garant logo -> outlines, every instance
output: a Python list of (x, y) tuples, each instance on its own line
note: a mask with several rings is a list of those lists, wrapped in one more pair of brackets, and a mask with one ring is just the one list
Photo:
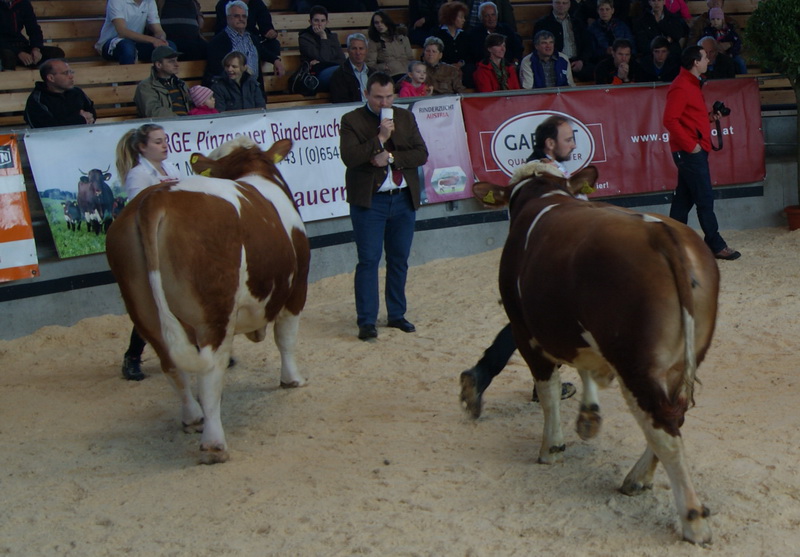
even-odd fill
[(12, 151), (11, 146), (5, 145), (0, 145), (0, 169), (8, 168), (12, 168), (14, 165), (14, 161), (12, 155)]
[(552, 111), (535, 111), (521, 114), (507, 120), (498, 127), (492, 139), (491, 150), (492, 157), (501, 170), (510, 177), (516, 167), (524, 164), (533, 151), (535, 140), (535, 131), (539, 124), (551, 116), (559, 116), (567, 118), (572, 122), (575, 135), (576, 147), (572, 154), (571, 159), (564, 163), (570, 175), (588, 165), (594, 156), (595, 148), (594, 138), (584, 124), (571, 116), (564, 113)]

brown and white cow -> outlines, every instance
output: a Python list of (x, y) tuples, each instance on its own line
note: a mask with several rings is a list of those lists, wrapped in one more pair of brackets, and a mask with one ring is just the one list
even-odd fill
[(560, 420), (561, 383), (558, 366), (565, 363), (577, 369), (585, 387), (576, 429), (583, 440), (596, 436), (601, 424), (597, 391), (617, 376), (625, 400), (646, 435), (647, 449), (623, 482), (621, 492), (634, 496), (652, 487), (656, 465), (661, 460), (670, 479), (685, 539), (702, 545), (712, 541), (707, 509), (698, 498), (690, 478), (680, 431), (687, 409), (692, 405), (696, 371), (710, 344), (716, 320), (719, 274), (714, 257), (700, 237), (690, 228), (664, 216), (638, 213), (607, 204), (576, 199), (572, 194), (597, 181), (596, 169), (590, 166), (569, 179), (551, 173), (555, 166), (536, 162), (520, 167), (507, 188), (480, 182), (473, 187), (476, 196), (489, 206), (510, 206), (510, 230), (500, 263), (500, 291), (517, 346), (532, 371), (544, 414), (544, 431), (538, 462), (549, 464), (562, 459), (565, 446)]
[[(107, 237), (107, 258), (137, 332), (151, 344), (160, 358), (162, 370), (168, 375), (181, 397), (184, 431), (201, 431), (201, 463), (225, 462), (229, 457), (220, 415), (223, 376), (229, 362), (234, 334), (245, 333), (251, 341), (264, 340), (268, 322), (274, 322), (274, 337), (281, 355), (281, 387), (297, 387), (306, 383), (297, 370), (294, 352), (299, 316), (306, 300), (310, 250), (303, 223), (290, 191), (275, 164), (291, 150), (291, 140), (278, 141), (265, 153), (247, 139), (223, 145), (208, 158), (195, 153), (190, 160), (197, 175), (174, 183), (148, 188), (134, 198), (113, 223)], [(198, 375), (199, 404), (192, 394), (189, 373)]]

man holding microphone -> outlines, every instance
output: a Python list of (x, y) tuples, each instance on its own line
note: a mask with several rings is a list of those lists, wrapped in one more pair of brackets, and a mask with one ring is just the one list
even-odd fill
[(392, 107), (394, 99), (394, 83), (389, 75), (379, 72), (369, 77), (366, 88), (366, 105), (347, 114), (342, 119), (340, 138), (341, 158), (346, 167), (346, 188), (358, 257), (354, 285), (359, 340), (377, 339), (376, 325), (379, 306), (378, 270), (382, 252), (386, 254), (386, 273), (385, 296), (389, 326), (410, 333), (415, 331), (414, 325), (405, 319), (406, 307), (405, 286), (416, 215), (420, 202), (420, 188), (419, 167), (427, 162), (428, 152), (413, 115), (405, 109)]
[(681, 56), (681, 67), (679, 75), (674, 79), (667, 92), (666, 106), (663, 117), (663, 124), (669, 133), (669, 141), (673, 159), (678, 169), (678, 180), (670, 210), (670, 217), (682, 223), (687, 223), (690, 210), (696, 204), (698, 220), (704, 235), (704, 240), (717, 259), (736, 260), (742, 255), (728, 246), (719, 233), (717, 219), (714, 212), (714, 199), (708, 163), (708, 153), (711, 149), (711, 131), (710, 122), (720, 118), (720, 114), (708, 111), (701, 91), (702, 75), (706, 72), (708, 64), (707, 54), (699, 45), (685, 48)]

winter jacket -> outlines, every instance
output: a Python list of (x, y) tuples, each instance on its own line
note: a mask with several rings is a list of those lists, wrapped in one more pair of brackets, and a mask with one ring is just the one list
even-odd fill
[[(158, 117), (175, 117), (176, 115), (172, 109), (172, 101), (167, 88), (156, 76), (155, 68), (151, 68), (151, 76), (142, 81), (137, 85), (134, 96), (134, 101), (137, 107), (137, 116), (141, 118)], [(175, 76), (178, 86), (185, 101), (188, 112), (193, 106), (187, 87), (184, 81)]]
[[(330, 103), (337, 103), (358, 102), (362, 100), (360, 82), (354, 73), (352, 64), (347, 60), (340, 65), (337, 70), (333, 72), (330, 83)], [(367, 66), (367, 75), (369, 76), (376, 73)]]
[(96, 113), (93, 103), (80, 88), (74, 87), (61, 93), (52, 92), (48, 90), (45, 83), (40, 81), (35, 84), (34, 91), (29, 95), (25, 108), (24, 117), (29, 126), (33, 128), (38, 128), (87, 124), (85, 118), (80, 114), (81, 110), (92, 113), (96, 118)]
[(669, 141), (671, 152), (679, 151), (692, 152), (698, 143), (704, 151), (711, 151), (710, 137), (711, 131), (709, 116), (709, 112), (701, 91), (701, 80), (688, 70), (681, 68), (679, 74), (671, 84), (668, 89), (665, 109), (662, 123), (669, 133)]
[(307, 62), (314, 60), (324, 63), (326, 68), (333, 65), (338, 65), (345, 61), (345, 55), (342, 49), (337, 34), (327, 29), (326, 34), (327, 38), (323, 41), (318, 35), (313, 32), (311, 26), (299, 32), (299, 48), (302, 61)]
[(414, 59), (409, 39), (404, 35), (400, 34), (396, 34), (392, 40), (369, 41), (366, 62), (369, 68), (375, 71), (382, 71), (392, 76), (408, 73), (408, 63)]
[(249, 73), (244, 73), (238, 84), (226, 75), (220, 75), (213, 78), (211, 88), (214, 92), (217, 110), (221, 112), (244, 109), (264, 108), (266, 105), (264, 95), (258, 85), (257, 81)]
[[(30, 48), (42, 48), (44, 44), (43, 34), (38, 22), (33, 8), (29, 0), (12, 0), (10, 5), (0, 0), (0, 48), (9, 49), (15, 52), (26, 51)], [(20, 32), (25, 28), (25, 36)]]
[[(473, 78), (477, 92), (492, 92), (501, 90), (495, 71), (491, 64), (483, 61), (477, 64), (476, 69), (473, 75)], [(508, 64), (506, 68), (508, 73), (507, 84), (506, 90), (517, 90), (521, 88), (517, 74), (517, 66)]]

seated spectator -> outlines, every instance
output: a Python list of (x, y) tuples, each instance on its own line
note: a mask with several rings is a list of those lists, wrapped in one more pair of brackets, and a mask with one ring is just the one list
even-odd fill
[(461, 69), (469, 55), (469, 47), (467, 35), (463, 30), (467, 13), (467, 6), (459, 1), (451, 1), (442, 5), (439, 11), (439, 18), (440, 28), (435, 31), (434, 35), (442, 40), (444, 47), (443, 61)]
[(679, 17), (688, 22), (692, 18), (685, 0), (665, 0), (665, 4), (664, 9), (668, 12)]
[(137, 107), (137, 116), (141, 118), (185, 116), (193, 106), (188, 89), (184, 81), (176, 76), (179, 69), (178, 57), (180, 53), (167, 46), (159, 46), (152, 52), (152, 62), (151, 75), (137, 85), (134, 96), (134, 101)]
[[(98, 42), (94, 45), (97, 51), (105, 60), (116, 61), (123, 65), (134, 64), (137, 59), (144, 60), (150, 59), (155, 48), (162, 46), (169, 46), (173, 51), (177, 51), (177, 46), (172, 42), (167, 40), (166, 34), (160, 24), (155, 0), (143, 0), (139, 3), (127, 0), (108, 0), (106, 8), (106, 14)], [(150, 34), (145, 34), (145, 30), (149, 30)]]
[(407, 77), (403, 79), (399, 82), (399, 97), (414, 97), (427, 96), (432, 94), (432, 87), (426, 84), (427, 71), (426, 66), (422, 61), (411, 61), (409, 65)]
[[(494, 0), (493, 2), (497, 15), (498, 20), (504, 25), (516, 33), (517, 27), (513, 10), (510, 0)], [(466, 22), (463, 30), (468, 31), (474, 28), (481, 23), (481, 6), (486, 3), (484, 0), (463, 0), (467, 8)]]
[(432, 36), (439, 27), (438, 20), (439, 8), (448, 0), (409, 0), (409, 22), (410, 24), (409, 37), (412, 43), (416, 45), (422, 45), (427, 37)]
[(477, 92), (490, 92), (506, 90), (517, 90), (521, 88), (517, 74), (517, 65), (509, 64), (505, 61), (506, 48), (504, 35), (493, 33), (485, 38), (485, 47), (486, 55), (483, 60), (477, 64), (473, 77)]
[(169, 38), (176, 46), (176, 50), (182, 51), (181, 60), (206, 60), (208, 44), (206, 40), (201, 34), (204, 18), (198, 0), (156, 0), (162, 28)]
[(706, 52), (708, 59), (708, 64), (707, 69), (704, 75), (707, 80), (720, 79), (727, 79), (735, 77), (736, 71), (734, 63), (730, 57), (720, 51), (716, 39), (709, 36), (701, 39), (698, 45)]
[[(248, 15), (246, 28), (253, 38), (261, 60), (273, 60), (280, 57), (281, 48), (277, 32), (274, 27), (270, 12), (263, 0), (243, 0), (248, 7)], [(219, 0), (215, 6), (216, 19), (214, 33), (219, 33), (224, 29), (227, 20), (225, 11), (225, 7), (229, 0)]]
[(606, 84), (617, 85), (627, 83), (640, 81), (639, 71), (636, 64), (632, 59), (632, 45), (630, 41), (626, 39), (617, 39), (612, 46), (612, 56), (608, 57), (603, 60), (596, 66), (595, 75), (595, 82), (598, 84)]
[[(724, 10), (724, 0), (706, 0), (708, 10), (695, 18), (691, 23), (688, 37), (686, 45), (696, 45), (699, 40), (705, 35), (704, 30), (710, 26), (710, 10), (716, 7)], [(724, 16), (725, 24), (730, 28), (738, 32), (738, 27), (735, 20), (729, 16)]]
[(330, 99), (332, 103), (361, 102), (366, 102), (366, 86), (369, 76), (375, 73), (367, 66), (366, 61), (368, 42), (366, 37), (360, 33), (355, 33), (348, 36), (347, 43), (348, 60), (344, 62), (334, 71), (330, 81)]
[(520, 74), (522, 89), (574, 86), (575, 85), (569, 58), (561, 52), (556, 53), (555, 46), (555, 37), (548, 31), (544, 30), (536, 33), (534, 37), (534, 51), (524, 58), (520, 66)]
[(641, 17), (636, 20), (633, 31), (636, 39), (636, 46), (637, 52), (642, 53), (648, 52), (649, 45), (655, 37), (662, 36), (668, 41), (671, 55), (677, 60), (679, 58), (688, 33), (688, 27), (685, 21), (678, 16), (664, 10), (664, 0), (649, 0), (650, 10), (646, 10)]
[(42, 81), (36, 82), (34, 89), (27, 99), (24, 115), (26, 123), (33, 128), (38, 128), (90, 124), (95, 123), (96, 113), (93, 103), (83, 91), (74, 85), (74, 73), (64, 59), (50, 59), (41, 64), (39, 71)]
[(262, 108), (266, 106), (264, 94), (253, 75), (245, 71), (246, 62), (245, 57), (241, 52), (233, 51), (226, 55), (221, 62), (225, 72), (214, 77), (212, 81), (211, 88), (215, 95), (216, 107), (219, 112), (234, 110)]
[(709, 15), (710, 25), (703, 29), (703, 35), (712, 37), (716, 39), (718, 50), (732, 59), (735, 65), (737, 73), (743, 74), (747, 73), (746, 63), (740, 54), (742, 46), (741, 40), (734, 27), (727, 24), (725, 18), (723, 9), (716, 7), (709, 10)]
[(378, 10), (373, 15), (368, 32), (369, 42), (366, 62), (370, 69), (390, 74), (396, 82), (407, 74), (409, 63), (413, 58), (410, 42), (405, 33), (405, 27), (398, 28), (391, 18), (383, 11)]
[(484, 59), (485, 54), (484, 43), (487, 36), (492, 33), (498, 33), (506, 36), (506, 51), (505, 60), (511, 64), (518, 64), (522, 59), (524, 50), (522, 39), (511, 26), (498, 20), (498, 7), (494, 2), (482, 2), (479, 6), (480, 21), (467, 32), (468, 42), (470, 49), (467, 62), (473, 65)]
[(312, 73), (319, 79), (319, 91), (327, 91), (334, 71), (345, 61), (345, 56), (342, 50), (337, 34), (327, 29), (328, 17), (328, 10), (321, 6), (315, 6), (310, 9), (309, 20), (310, 26), (299, 33), (299, 48), (302, 61), (309, 63)]
[(210, 89), (201, 85), (195, 85), (189, 89), (190, 96), (194, 107), (189, 111), (189, 115), (203, 115), (218, 114), (219, 112), (215, 107), (216, 103), (213, 91)]
[(598, 18), (589, 26), (588, 30), (593, 40), (593, 60), (597, 61), (612, 55), (612, 46), (615, 40), (620, 39), (625, 39), (629, 41), (633, 44), (634, 38), (631, 29), (622, 21), (614, 16), (615, 12), (613, 2), (613, 0), (599, 0), (597, 6)]
[(569, 59), (572, 73), (580, 80), (591, 82), (594, 78), (594, 69), (592, 61), (592, 40), (585, 23), (577, 14), (577, 8), (571, 11), (570, 0), (552, 0), (552, 10), (550, 14), (536, 21), (534, 27), (534, 35), (543, 30), (549, 31), (553, 35), (555, 42), (555, 50)]
[[(64, 58), (65, 54), (63, 50), (57, 47), (49, 46), (44, 46), (44, 38), (33, 8), (29, 0), (2, 0), (0, 4), (0, 69), (7, 70), (14, 70), (18, 64), (32, 69), (47, 60), (57, 58)], [(22, 34), (23, 27), (27, 36)]]
[[(261, 68), (261, 60), (253, 36), (246, 30), (248, 7), (242, 0), (233, 0), (226, 5), (226, 15), (227, 24), (223, 31), (214, 36), (209, 44), (208, 61), (203, 80), (204, 86), (210, 86), (213, 77), (222, 73), (222, 60), (229, 53), (235, 51), (243, 53), (246, 61), (245, 70), (255, 77), (262, 91), (264, 90)], [(284, 68), (280, 57), (265, 60), (274, 65), (276, 75), (283, 75)]]
[(638, 63), (640, 71), (640, 80), (643, 82), (672, 82), (679, 72), (680, 66), (678, 62), (675, 58), (670, 56), (669, 45), (668, 41), (663, 37), (660, 36), (653, 39), (650, 46), (650, 54), (641, 58)]
[(449, 94), (460, 94), (466, 91), (463, 84), (461, 71), (454, 66), (442, 62), (444, 47), (443, 41), (437, 37), (431, 36), (424, 41), (423, 60), (425, 62), (427, 73), (427, 82), (432, 88), (432, 95)]

